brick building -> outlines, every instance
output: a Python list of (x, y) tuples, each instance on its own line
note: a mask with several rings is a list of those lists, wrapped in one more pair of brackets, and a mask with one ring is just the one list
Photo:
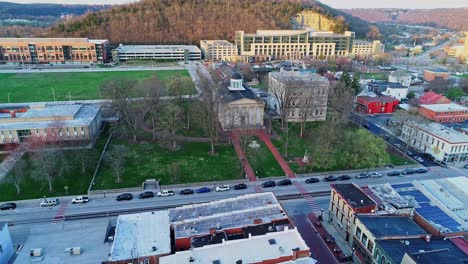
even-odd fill
[(441, 69), (435, 69), (431, 70), (424, 70), (424, 80), (427, 81), (432, 81), (436, 79), (443, 79), (448, 80), (449, 78), (449, 72), (445, 70)]
[(444, 96), (431, 91), (424, 93), (418, 100), (418, 104), (422, 105), (423, 104), (448, 104), (452, 102), (448, 99), (448, 98)]
[(373, 97), (369, 96), (358, 96), (357, 101), (357, 111), (361, 113), (370, 114), (392, 113), (395, 112), (398, 106), (399, 102), (398, 100), (388, 96)]
[(435, 122), (442, 123), (463, 122), (468, 120), (468, 108), (464, 106), (458, 104), (452, 103), (447, 104), (438, 104), (420, 105), (418, 109), (419, 114), (424, 117)]

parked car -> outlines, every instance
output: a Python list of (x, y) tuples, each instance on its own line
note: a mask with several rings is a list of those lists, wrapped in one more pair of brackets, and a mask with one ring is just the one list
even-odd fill
[(235, 190), (247, 189), (247, 185), (243, 183), (239, 183), (241, 184), (234, 185), (233, 188)]
[(370, 174), (368, 173), (361, 173), (355, 177), (358, 179), (365, 178), (371, 177), (370, 176)]
[(410, 175), (415, 173), (415, 170), (410, 168), (406, 168), (408, 169), (404, 169), (401, 173), (404, 175)]
[(162, 190), (158, 192), (157, 195), (159, 197), (173, 196), (174, 194), (174, 192), (170, 190)]
[(370, 174), (371, 179), (372, 178), (381, 177), (384, 176), (382, 174), (377, 172), (374, 172)]
[(56, 199), (49, 199), (45, 198), (40, 204), (41, 207), (45, 207), (54, 206), (58, 205), (60, 202), (59, 203), (59, 199), (55, 198)]
[(217, 192), (228, 191), (230, 190), (230, 186), (228, 185), (218, 185), (220, 186), (216, 186), (215, 191)]
[(145, 191), (147, 192), (140, 193), (138, 196), (139, 199), (143, 199), (152, 198), (154, 197), (154, 193), (150, 191)]
[(211, 189), (207, 187), (203, 187), (198, 189), (197, 188), (196, 193), (207, 193), (211, 191)]
[(17, 207), (15, 203), (5, 203), (1, 205), (0, 208), (1, 211), (6, 210), (12, 210), (17, 208), (15, 207)]
[(194, 194), (194, 190), (192, 189), (186, 189), (182, 190), (178, 193), (181, 195), (190, 195)]
[(465, 164), (463, 167), (463, 168), (468, 169), (468, 164)]
[(422, 157), (416, 156), (415, 155), (414, 159), (419, 162), (421, 163), (424, 162), (424, 159), (420, 158)]
[(409, 150), (407, 150), (406, 153), (407, 155), (412, 156), (413, 154), (414, 153)]
[(428, 171), (428, 169), (422, 168), (418, 168), (420, 169), (416, 169), (415, 172), (416, 173), (421, 174), (429, 172)]
[(317, 178), (310, 178), (306, 180), (305, 183), (307, 184), (318, 183), (320, 180)]
[(396, 171), (392, 171), (386, 174), (389, 176), (399, 176), (400, 174), (400, 172)]
[(400, 145), (402, 144), (396, 143), (395, 142), (394, 146), (399, 149), (401, 149), (402, 146)]
[(350, 180), (352, 178), (348, 175), (342, 175), (338, 177), (337, 180), (342, 181), (346, 180)]
[(337, 178), (334, 176), (332, 175), (328, 175), (330, 176), (326, 176), (324, 179), (324, 181), (328, 182), (337, 181)]
[(276, 186), (276, 182), (274, 181), (267, 181), (263, 183), (262, 182), (262, 187), (265, 188), (274, 187)]
[(133, 195), (130, 193), (125, 193), (118, 195), (116, 198), (117, 201), (127, 200), (131, 200), (133, 199)]
[(291, 185), (292, 183), (290, 179), (283, 179), (285, 180), (281, 180), (276, 184), (279, 186), (284, 186)]
[(89, 200), (90, 199), (86, 196), (80, 196), (73, 198), (71, 202), (73, 203), (71, 204), (82, 203), (87, 203)]

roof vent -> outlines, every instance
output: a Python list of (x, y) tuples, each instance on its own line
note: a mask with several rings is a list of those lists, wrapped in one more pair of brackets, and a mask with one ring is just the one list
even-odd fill
[(195, 260), (193, 256), (190, 256), (189, 261), (190, 262), (195, 262)]
[(276, 240), (274, 239), (269, 239), (268, 241), (270, 245), (272, 245), (276, 244)]
[(153, 246), (152, 249), (152, 251), (157, 251), (157, 247), (155, 246)]

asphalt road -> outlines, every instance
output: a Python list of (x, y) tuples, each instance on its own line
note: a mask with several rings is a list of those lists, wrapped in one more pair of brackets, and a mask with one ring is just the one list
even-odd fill
[[(37, 222), (53, 222), (55, 218), (64, 216), (66, 217), (76, 214), (91, 215), (97, 213), (104, 213), (111, 212), (115, 210), (129, 210), (125, 213), (130, 213), (134, 211), (163, 209), (169, 207), (179, 206), (185, 204), (207, 202), (232, 197), (243, 194), (265, 191), (271, 191), (278, 195), (299, 194), (298, 189), (294, 185), (281, 187), (265, 188), (260, 187), (261, 182), (255, 183), (247, 183), (248, 187), (246, 190), (232, 190), (225, 192), (213, 192), (183, 196), (178, 194), (170, 197), (158, 197), (141, 200), (135, 198), (130, 201), (116, 201), (114, 197), (118, 194), (96, 197), (91, 197), (90, 203), (84, 204), (74, 204), (68, 203), (72, 198), (60, 198), (61, 204), (55, 207), (42, 208), (39, 206), (41, 199), (22, 201), (17, 203), (18, 207), (16, 210), (0, 211), (0, 222), (8, 222), (16, 225), (25, 224), (29, 224)], [(356, 173), (352, 174), (347, 174), (354, 178), (350, 181), (343, 182), (354, 182), (359, 185), (363, 186), (371, 184), (392, 183), (400, 183), (409, 182), (414, 180), (435, 179), (445, 177), (467, 176), (468, 170), (451, 168), (431, 167), (429, 173), (404, 176), (390, 177), (385, 174), (392, 169), (379, 171), (385, 176), (378, 178), (354, 179)], [(330, 191), (330, 183), (322, 181), (314, 184), (305, 184), (305, 178), (292, 179), (303, 186), (307, 192)]]

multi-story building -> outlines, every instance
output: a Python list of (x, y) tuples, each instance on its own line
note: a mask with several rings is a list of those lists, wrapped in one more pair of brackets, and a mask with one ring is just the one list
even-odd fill
[(7, 223), (0, 223), (0, 250), (1, 248), (0, 255), (0, 263), (12, 263), (9, 261), (13, 259), (12, 258), (14, 254), (13, 246), (12, 242)]
[(425, 69), (424, 72), (424, 80), (427, 81), (432, 81), (436, 79), (443, 79), (448, 80), (449, 78), (449, 72), (445, 70), (441, 69), (435, 69), (431, 70)]
[(381, 96), (377, 97), (365, 96), (357, 96), (357, 111), (363, 113), (368, 114), (372, 114), (391, 113), (395, 112), (400, 101), (396, 99), (389, 96)]
[(412, 75), (403, 71), (393, 71), (389, 76), (388, 78), (388, 82), (394, 82), (399, 83), (404, 86), (408, 88), (411, 84), (412, 79)]
[(201, 60), (201, 50), (197, 46), (193, 45), (126, 45), (120, 44), (117, 48), (112, 51), (112, 56), (114, 61), (118, 62), (134, 60), (151, 60), (174, 61), (178, 61), (182, 60), (186, 61), (193, 60)]
[(59, 104), (52, 103), (48, 104), (6, 104), (0, 105), (0, 144), (43, 141), (46, 142), (69, 141), (86, 141), (93, 140), (98, 134), (102, 124), (101, 113), (101, 107), (97, 105), (71, 104)]
[(389, 82), (377, 81), (375, 82), (369, 82), (367, 85), (369, 91), (371, 91), (380, 96), (380, 95), (389, 96), (396, 99), (397, 100), (401, 101), (401, 100), (406, 98), (408, 93), (408, 87), (401, 84), (402, 83), (396, 82)]
[(108, 62), (110, 58), (108, 56), (108, 40), (93, 40), (85, 38), (0, 38), (0, 63), (15, 64), (42, 64), (50, 63), (54, 64), (61, 63), (85, 63)]
[(466, 64), (468, 64), (468, 32), (465, 32), (466, 37), (465, 38), (463, 50), (463, 53), (462, 57)]
[(288, 122), (322, 121), (326, 120), (327, 104), (329, 88), (329, 81), (325, 78), (317, 74), (308, 72), (287, 71), (283, 71), (269, 73), (269, 91), (270, 97), (269, 104), (269, 108), (274, 110), (281, 115), (283, 110), (286, 111), (285, 116)]
[(462, 162), (468, 160), (468, 135), (463, 133), (436, 123), (420, 124), (421, 123), (405, 122), (402, 133), (402, 137), (408, 144), (421, 151), (429, 154), (433, 156), (435, 160), (446, 162)]
[(336, 34), (332, 32), (316, 32), (308, 30), (257, 30), (257, 32), (252, 34), (245, 33), (244, 31), (236, 31), (235, 43), (238, 49), (239, 56), (246, 56), (261, 60), (301, 59), (306, 56), (310, 56), (314, 58), (326, 58), (340, 56), (347, 56), (352, 50), (352, 44), (355, 36), (354, 32), (347, 31), (343, 34)]
[(436, 104), (420, 105), (418, 109), (419, 114), (424, 117), (435, 122), (442, 123), (463, 122), (468, 120), (468, 108), (464, 106), (454, 103), (445, 103), (443, 104)]
[(371, 42), (370, 41), (356, 40), (353, 42), (352, 51), (352, 56), (353, 56), (357, 58), (373, 58), (373, 57), (378, 55), (384, 53), (384, 50), (385, 46), (379, 40), (375, 40)]
[(329, 219), (335, 227), (340, 235), (349, 243), (351, 244), (356, 215), (359, 213), (372, 213), (376, 212), (377, 208), (376, 202), (363, 192), (361, 188), (352, 183), (350, 184), (331, 184), (331, 196), (329, 210)]
[(450, 57), (457, 58), (461, 58), (463, 57), (464, 45), (456, 45), (448, 48), (448, 56)]
[(202, 54), (203, 58), (207, 60), (220, 61), (236, 61), (238, 56), (238, 51), (236, 45), (225, 40), (200, 40), (200, 47)]
[(448, 98), (444, 96), (431, 91), (424, 93), (418, 100), (418, 104), (422, 105), (433, 104), (450, 104), (451, 102)]

